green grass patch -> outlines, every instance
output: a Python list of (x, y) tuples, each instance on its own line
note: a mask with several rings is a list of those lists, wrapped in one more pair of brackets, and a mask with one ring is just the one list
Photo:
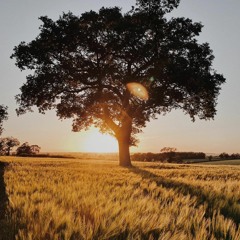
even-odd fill
[(204, 162), (201, 164), (210, 165), (240, 165), (240, 159), (236, 159), (232, 160), (224, 160), (214, 161)]

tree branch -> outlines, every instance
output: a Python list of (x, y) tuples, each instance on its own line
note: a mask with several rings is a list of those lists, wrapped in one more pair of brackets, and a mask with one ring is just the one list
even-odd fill
[(103, 114), (102, 118), (106, 123), (113, 131), (116, 134), (114, 135), (118, 135), (118, 133), (120, 129), (119, 127), (110, 117), (109, 111), (106, 105), (107, 104), (103, 104)]

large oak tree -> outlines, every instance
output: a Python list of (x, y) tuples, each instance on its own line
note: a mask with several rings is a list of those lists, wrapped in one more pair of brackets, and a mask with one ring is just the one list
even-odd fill
[[(212, 119), (216, 113), (216, 103), (220, 88), (225, 79), (212, 68), (213, 55), (208, 43), (198, 43), (197, 38), (203, 26), (187, 18), (172, 18), (168, 20), (165, 15), (178, 6), (180, 0), (138, 0), (136, 6), (126, 13), (122, 13), (118, 7), (110, 8), (102, 8), (97, 12), (93, 11), (85, 12), (79, 17), (69, 13), (64, 13), (58, 20), (54, 21), (46, 16), (41, 17), (40, 34), (30, 43), (21, 42), (14, 50), (12, 57), (16, 59), (16, 65), (22, 70), (29, 69), (34, 72), (27, 76), (27, 81), (21, 88), (21, 93), (15, 97), (19, 105), (17, 112), (21, 114), (30, 110), (37, 105), (39, 112), (43, 113), (47, 110), (56, 109), (56, 113), (61, 119), (73, 118), (73, 131), (79, 131), (93, 125), (101, 130), (115, 136), (119, 144), (119, 157), (120, 165), (125, 166), (131, 165), (129, 150), (129, 146), (136, 143), (135, 134), (139, 133), (149, 120), (174, 109), (181, 109), (194, 120), (196, 116), (202, 119)], [(148, 98), (134, 93), (142, 93), (141, 84), (148, 90)], [(126, 86), (132, 82), (134, 90), (130, 91)], [(133, 85), (137, 82), (141, 85)]]

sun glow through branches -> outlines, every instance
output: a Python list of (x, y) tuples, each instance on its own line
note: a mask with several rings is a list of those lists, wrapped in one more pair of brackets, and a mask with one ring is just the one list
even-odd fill
[(117, 140), (113, 137), (109, 135), (103, 134), (100, 133), (97, 129), (93, 128), (91, 129), (90, 129), (84, 141), (83, 146), (84, 152), (99, 152), (103, 153), (112, 152), (117, 152), (118, 150), (118, 145)]

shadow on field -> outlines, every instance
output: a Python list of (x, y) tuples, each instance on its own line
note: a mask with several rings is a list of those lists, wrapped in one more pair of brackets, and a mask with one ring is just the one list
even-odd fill
[(172, 189), (178, 193), (185, 195), (189, 195), (197, 197), (197, 205), (203, 204), (205, 201), (208, 205), (206, 212), (206, 217), (212, 217), (215, 210), (220, 212), (224, 217), (232, 219), (237, 225), (240, 224), (240, 205), (236, 199), (228, 198), (224, 195), (213, 191), (210, 192), (205, 190), (200, 187), (188, 184), (174, 180), (168, 179), (165, 177), (159, 176), (147, 170), (137, 167), (132, 167), (128, 169), (134, 173), (140, 175), (144, 179), (156, 182), (157, 186), (161, 186), (167, 189)]
[(6, 191), (6, 186), (4, 180), (4, 175), (5, 167), (9, 164), (2, 162), (0, 162), (0, 240), (7, 240), (11, 239), (9, 233), (10, 228), (9, 227), (9, 223), (7, 217), (7, 213), (8, 197)]

